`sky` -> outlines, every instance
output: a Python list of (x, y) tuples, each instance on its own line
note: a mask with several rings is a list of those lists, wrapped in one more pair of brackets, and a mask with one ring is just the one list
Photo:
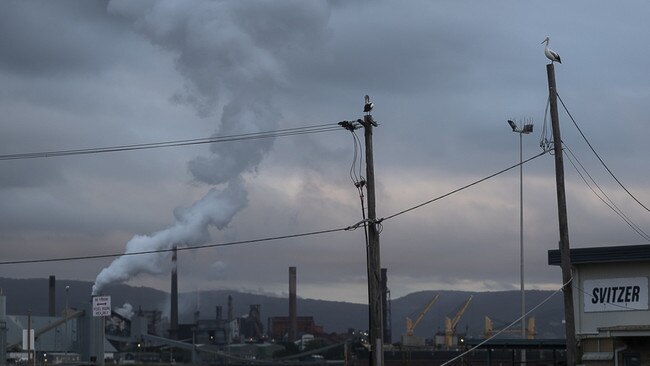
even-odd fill
[[(647, 71), (650, 37), (647, 2), (563, 1), (528, 2), (514, 1), (261, 1), (4, 1), (0, 3), (0, 155), (105, 147), (251, 133), (329, 124), (363, 117), (363, 96), (369, 94), (374, 104), (373, 117), (379, 124), (373, 135), (377, 214), (381, 219), (445, 194), (519, 163), (519, 137), (505, 121), (533, 121), (534, 133), (522, 136), (523, 159), (539, 154), (544, 123), (551, 127), (546, 110), (548, 91), (543, 39), (550, 36), (550, 47), (561, 55), (562, 64), (554, 64), (559, 96), (590, 143), (619, 181), (644, 205), (650, 206), (648, 130), (650, 75)], [(343, 228), (361, 221), (361, 202), (350, 177), (355, 149), (353, 134), (342, 129), (322, 133), (145, 150), (0, 161), (0, 238), (3, 262), (107, 254), (235, 242)], [(387, 269), (392, 299), (423, 290), (499, 291), (520, 289), (519, 169), (515, 168), (474, 186), (383, 222), (380, 238), (381, 266)], [(179, 290), (185, 292), (226, 289), (287, 296), (289, 266), (297, 266), (299, 297), (368, 303), (364, 233), (358, 230), (178, 252)], [(559, 236), (553, 155), (547, 154), (524, 164), (524, 282), (527, 289), (557, 289), (561, 282), (560, 268), (547, 265), (547, 251), (558, 247)], [(0, 266), (1, 277), (95, 280), (99, 290), (111, 282), (169, 290), (170, 253), (151, 255)], [(572, 248), (642, 244), (649, 242), (593, 193), (564, 154), (570, 243)], [(597, 160), (560, 103), (562, 139), (588, 173), (630, 222), (649, 233), (648, 211), (630, 197)]]

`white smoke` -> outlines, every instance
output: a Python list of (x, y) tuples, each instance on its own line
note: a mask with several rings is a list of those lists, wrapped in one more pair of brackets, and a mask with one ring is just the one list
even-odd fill
[[(295, 0), (266, 2), (212, 1), (145, 1), (113, 0), (108, 5), (109, 13), (126, 19), (154, 44), (176, 55), (176, 68), (185, 78), (184, 91), (174, 94), (173, 101), (192, 105), (200, 116), (209, 117), (222, 105), (221, 122), (214, 135), (229, 135), (272, 130), (277, 128), (281, 115), (272, 105), (272, 96), (282, 84), (287, 60), (291, 59), (290, 49), (299, 49), (315, 38), (319, 38), (329, 15), (327, 8), (319, 3)], [(272, 139), (211, 145), (211, 155), (198, 157), (189, 162), (189, 170), (197, 180), (215, 186), (201, 199), (188, 208), (176, 209), (174, 213), (176, 221), (172, 226), (149, 235), (136, 235), (127, 244), (125, 253), (166, 249), (204, 244), (210, 238), (209, 227), (223, 229), (247, 203), (247, 194), (244, 187), (243, 174), (255, 170), (272, 145)], [(99, 272), (92, 293), (97, 294), (109, 283), (125, 281), (142, 273), (158, 274), (169, 256), (162, 254), (124, 255)]]
[(132, 318), (134, 314), (133, 307), (130, 303), (125, 303), (122, 307), (118, 308), (115, 308), (114, 311), (120, 315), (128, 319)]
[[(222, 190), (213, 188), (200, 200), (194, 203), (191, 207), (184, 209), (176, 209), (174, 213), (176, 220), (175, 225), (150, 235), (135, 235), (127, 244), (125, 254), (144, 251), (170, 249), (175, 245), (180, 247), (204, 244), (210, 237), (208, 229), (211, 225), (221, 230), (229, 223), (234, 215), (247, 204), (246, 192), (240, 179), (235, 179), (230, 181), (227, 187)], [(168, 257), (160, 254), (148, 254), (144, 255), (124, 255), (113, 261), (109, 267), (103, 269), (97, 277), (93, 289), (93, 294), (98, 294), (104, 286), (110, 283), (125, 281), (141, 273), (157, 274), (165, 266), (160, 262)]]

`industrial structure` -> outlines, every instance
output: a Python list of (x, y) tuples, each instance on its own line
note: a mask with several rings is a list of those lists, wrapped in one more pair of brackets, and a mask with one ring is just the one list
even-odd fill
[(425, 340), (422, 338), (414, 335), (414, 331), (417, 326), (422, 320), (426, 314), (432, 306), (439, 298), (439, 294), (436, 294), (425, 306), (420, 312), (414, 321), (410, 317), (406, 317), (406, 324), (405, 326), (406, 330), (402, 337), (401, 342), (403, 346), (410, 347), (421, 347), (425, 345)]
[(383, 315), (382, 317), (384, 334), (383, 335), (384, 344), (392, 344), (392, 323), (391, 302), (390, 291), (387, 284), (388, 283), (387, 272), (387, 268), (381, 268), (381, 282), (382, 304), (382, 309)]
[(462, 303), (459, 309), (451, 320), (449, 317), (445, 317), (445, 326), (444, 343), (445, 347), (449, 348), (454, 347), (458, 344), (458, 338), (454, 336), (456, 336), (456, 327), (461, 318), (469, 306), (472, 300), (473, 296), (470, 296), (466, 301)]
[(297, 316), (297, 271), (296, 267), (289, 267), (289, 317), (282, 316), (270, 317), (268, 320), (268, 337), (274, 340), (293, 342), (301, 342), (305, 335), (323, 334), (323, 328), (315, 323), (313, 316)]
[[(486, 339), (491, 337), (498, 333), (521, 334), (521, 329), (517, 328), (501, 329), (494, 329), (494, 324), (491, 318), (485, 315), (484, 332), (484, 336)], [(527, 320), (527, 325), (523, 332), (526, 334), (526, 339), (530, 340), (535, 339), (536, 332), (535, 327), (535, 317), (528, 317)]]
[(457, 326), (470, 304), (474, 296), (469, 296), (466, 300), (462, 302), (454, 312), (453, 318), (447, 317), (444, 318), (444, 331), (436, 333), (434, 337), (433, 344), (436, 349), (453, 349), (459, 347), (461, 342), (458, 341), (465, 338), (466, 334), (458, 334), (456, 331)]
[(323, 328), (316, 325), (312, 316), (297, 316), (296, 267), (290, 267), (289, 317), (269, 317), (269, 328), (265, 330), (262, 321), (260, 304), (250, 304), (248, 313), (237, 317), (233, 316), (233, 296), (228, 296), (228, 306), (226, 318), (221, 306), (216, 306), (214, 316), (204, 319), (197, 310), (191, 323), (180, 323), (178, 315), (178, 282), (176, 249), (172, 251), (171, 297), (169, 318), (162, 318), (162, 311), (137, 309), (132, 315), (124, 315), (111, 310), (99, 316), (91, 298), (78, 309), (71, 309), (67, 307), (57, 316), (55, 296), (56, 280), (53, 275), (48, 278), (48, 316), (6, 315), (6, 298), (0, 289), (0, 366), (5, 366), (7, 358), (19, 363), (91, 363), (102, 365), (107, 361), (124, 363), (137, 362), (246, 363), (249, 359), (271, 358), (274, 352), (285, 349), (280, 345), (266, 342), (270, 335), (287, 337), (290, 332), (294, 334), (290, 341), (301, 341), (301, 350), (305, 345), (305, 340), (313, 340), (315, 335), (323, 334)]
[[(297, 298), (297, 271), (295, 267), (289, 267), (289, 289), (287, 316), (269, 317), (263, 327), (261, 304), (249, 304), (247, 314), (234, 315), (233, 296), (227, 296), (227, 308), (215, 305), (214, 312), (203, 316), (197, 309), (190, 321), (179, 321), (177, 256), (172, 254), (171, 295), (169, 317), (159, 310), (145, 310), (141, 308), (129, 313), (111, 311), (105, 316), (95, 316), (91, 297), (75, 309), (68, 308), (66, 285), (66, 308), (52, 311), (50, 304), (55, 303), (56, 279), (51, 275), (48, 282), (47, 315), (6, 315), (5, 295), (0, 295), (0, 346), (0, 357), (3, 351), (11, 362), (44, 364), (49, 363), (73, 363), (102, 365), (106, 363), (178, 363), (245, 364), (254, 359), (292, 360), (297, 357), (306, 357), (338, 346), (333, 359), (339, 360), (352, 354), (360, 360), (369, 358), (367, 330), (351, 330), (346, 334), (325, 334), (323, 327), (317, 325), (313, 316), (300, 314)], [(445, 320), (445, 332), (440, 332), (431, 340), (416, 336), (413, 332), (440, 297), (437, 293), (413, 319), (407, 318), (406, 330), (401, 343), (386, 345), (384, 356), (387, 365), (403, 362), (428, 362), (436, 357), (444, 357), (461, 352), (465, 335), (457, 332), (456, 327), (473, 298), (468, 298)], [(390, 322), (390, 294), (387, 284), (387, 271), (383, 268), (381, 281), (382, 297), (385, 302), (383, 320)], [(514, 344), (514, 347), (537, 347), (537, 343)], [(23, 336), (24, 332), (31, 329), (32, 338)], [(287, 354), (287, 349), (293, 349), (294, 354)], [(491, 357), (499, 357), (495, 350)], [(528, 353), (533, 360), (535, 353)], [(308, 358), (311, 362), (320, 358)], [(475, 353), (472, 357), (483, 357)]]

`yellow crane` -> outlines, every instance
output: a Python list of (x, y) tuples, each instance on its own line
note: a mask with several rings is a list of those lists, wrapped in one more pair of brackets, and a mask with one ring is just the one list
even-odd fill
[(445, 317), (445, 346), (448, 348), (453, 346), (453, 337), (456, 331), (456, 327), (462, 316), (469, 306), (472, 300), (473, 296), (470, 296), (461, 306), (456, 314), (453, 319), (448, 318), (450, 317)]
[(421, 321), (432, 306), (439, 298), (439, 294), (436, 294), (427, 304), (419, 314), (414, 322), (410, 317), (406, 317), (406, 331), (402, 338), (402, 344), (406, 346), (417, 346), (424, 345), (424, 340), (418, 337), (414, 336), (414, 330)]
[[(535, 325), (535, 317), (529, 317), (527, 320), (526, 335), (527, 339), (535, 339), (536, 332)], [(489, 338), (500, 331), (498, 330), (494, 330), (493, 323), (489, 317), (485, 316), (485, 324), (484, 335), (486, 339)], [(513, 328), (506, 330), (502, 331), (502, 333), (510, 333), (521, 334), (521, 328)]]

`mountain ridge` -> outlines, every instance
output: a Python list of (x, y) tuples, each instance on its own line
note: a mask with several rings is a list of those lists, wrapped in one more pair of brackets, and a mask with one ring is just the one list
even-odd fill
[[(520, 291), (469, 292), (465, 291), (437, 291), (431, 290), (411, 293), (391, 301), (391, 313), (392, 341), (397, 342), (405, 329), (405, 320), (407, 316), (414, 320), (435, 294), (440, 293), (439, 299), (424, 316), (414, 332), (418, 336), (432, 338), (435, 333), (444, 331), (444, 317), (453, 317), (460, 306), (469, 296), (473, 296), (472, 302), (457, 325), (457, 331), (473, 338), (481, 338), (486, 315), (493, 320), (495, 329), (503, 327), (520, 316)], [(202, 319), (216, 317), (216, 307), (221, 306), (225, 317), (229, 295), (233, 297), (233, 316), (241, 316), (248, 313), (249, 305), (259, 305), (265, 329), (269, 317), (288, 316), (288, 297), (250, 293), (233, 290), (209, 290), (179, 293), (179, 318), (182, 324), (191, 322), (197, 309)], [(297, 302), (298, 316), (313, 316), (316, 324), (323, 326), (325, 332), (345, 333), (349, 328), (367, 330), (368, 318), (367, 305), (340, 301), (310, 299), (298, 297)], [(6, 297), (7, 313), (11, 315), (25, 315), (29, 311), (34, 315), (48, 315), (49, 279), (13, 279), (0, 277), (0, 287)], [(527, 310), (546, 300), (532, 315), (536, 318), (537, 338), (564, 338), (562, 294), (555, 291), (526, 290)], [(104, 294), (111, 295), (113, 308), (118, 308), (128, 303), (136, 310), (161, 310), (166, 317), (169, 307), (169, 293), (151, 288), (119, 284), (106, 287)], [(84, 302), (90, 302), (92, 281), (57, 280), (55, 290), (57, 315), (65, 308), (66, 298), (65, 286), (69, 286), (67, 301), (70, 307), (80, 308)], [(518, 331), (513, 334), (507, 337), (516, 338)], [(512, 328), (518, 328), (518, 323)]]

